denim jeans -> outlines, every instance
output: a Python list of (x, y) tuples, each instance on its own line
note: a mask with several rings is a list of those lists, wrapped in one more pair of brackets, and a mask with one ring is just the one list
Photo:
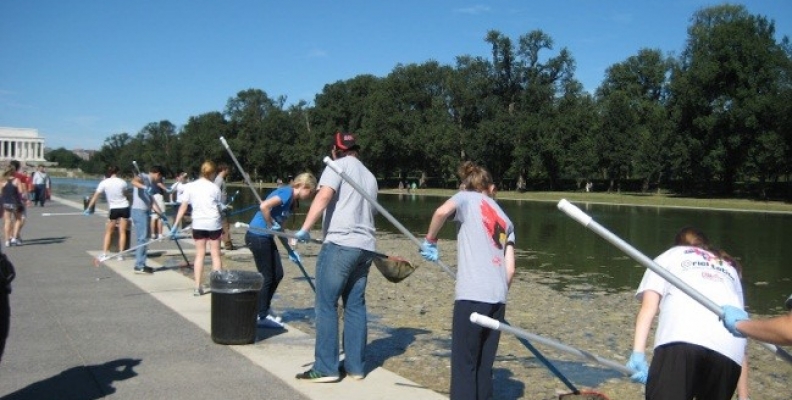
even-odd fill
[(316, 267), (316, 289), (315, 304), (316, 326), (315, 362), (313, 370), (327, 376), (339, 376), (339, 329), (337, 305), (339, 298), (343, 300), (344, 316), (343, 348), (345, 353), (344, 367), (348, 374), (365, 375), (364, 355), (367, 342), (367, 315), (365, 297), (368, 273), (373, 259), (370, 252), (357, 248), (341, 246), (326, 241), (318, 255)]
[[(149, 215), (149, 211), (145, 210), (132, 208), (130, 214), (131, 219), (135, 229), (136, 245), (139, 245), (148, 241)], [(146, 264), (147, 246), (141, 246), (135, 250), (135, 268), (138, 269), (143, 268)]]
[(259, 293), (258, 306), (258, 315), (262, 318), (266, 317), (267, 313), (270, 308), (272, 299), (279, 284), (283, 278), (284, 273), (279, 253), (273, 237), (258, 235), (248, 232), (245, 236), (245, 242), (252, 254), (257, 270), (263, 275), (263, 285)]

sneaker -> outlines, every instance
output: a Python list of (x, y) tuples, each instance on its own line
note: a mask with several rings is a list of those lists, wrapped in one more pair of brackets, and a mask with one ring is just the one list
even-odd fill
[(10, 245), (13, 246), (18, 246), (22, 245), (22, 243), (20, 239), (16, 238), (11, 238), (10, 241)]
[(321, 374), (311, 369), (302, 373), (296, 375), (296, 379), (303, 380), (307, 382), (320, 383), (327, 383), (338, 382), (341, 378), (338, 376), (329, 376)]
[(270, 315), (266, 315), (266, 318), (257, 318), (257, 326), (262, 328), (275, 329), (285, 329), (284, 325), (281, 321), (281, 317), (274, 317)]
[(11, 245), (10, 241), (6, 240), (4, 244), (5, 244), (5, 247), (10, 247)]
[(134, 272), (137, 274), (153, 274), (153, 268), (146, 266), (142, 267), (135, 267)]
[(125, 259), (123, 255), (119, 255), (115, 257), (115, 260), (118, 261), (124, 261)]
[(199, 287), (194, 289), (193, 295), (196, 297), (202, 296), (204, 293), (204, 291), (202, 287)]
[(364, 374), (360, 374), (348, 373), (343, 366), (341, 366), (340, 371), (341, 375), (343, 376), (350, 377), (355, 380), (362, 380), (366, 377), (365, 376)]

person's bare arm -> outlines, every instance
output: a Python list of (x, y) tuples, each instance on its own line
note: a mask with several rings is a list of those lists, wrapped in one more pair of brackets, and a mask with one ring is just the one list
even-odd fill
[(660, 294), (652, 290), (645, 290), (642, 295), (642, 300), (641, 307), (636, 318), (634, 338), (633, 351), (640, 352), (644, 352), (646, 348), (648, 335), (654, 318), (659, 308), (659, 303), (661, 298)]
[(316, 195), (307, 214), (301, 229), (302, 231), (309, 232), (311, 228), (323, 213), (335, 194), (335, 190), (327, 186), (322, 186)]
[(780, 345), (792, 345), (792, 311), (788, 314), (772, 318), (740, 321), (736, 325), (737, 329), (746, 336), (765, 342)]

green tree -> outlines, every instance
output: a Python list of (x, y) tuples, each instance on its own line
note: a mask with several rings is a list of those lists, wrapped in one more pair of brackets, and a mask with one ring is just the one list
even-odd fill
[(609, 190), (618, 190), (618, 180), (629, 178), (639, 178), (643, 180), (643, 189), (647, 191), (651, 182), (659, 183), (662, 173), (670, 168), (674, 154), (670, 152), (672, 143), (665, 104), (668, 88), (667, 78), (673, 65), (672, 60), (663, 56), (659, 50), (641, 49), (638, 54), (608, 68), (606, 72), (606, 79), (597, 91), (597, 99), (602, 114), (598, 132), (597, 149), (600, 156), (600, 168), (611, 183)]
[[(688, 29), (688, 41), (680, 61), (680, 66), (673, 76), (671, 101), (678, 131), (686, 137), (689, 150), (689, 158), (686, 164), (686, 177), (700, 183), (715, 181), (722, 193), (732, 193), (736, 182), (746, 170), (746, 163), (751, 154), (759, 154), (756, 148), (782, 142), (772, 137), (774, 122), (773, 102), (780, 87), (783, 70), (788, 58), (774, 38), (774, 23), (766, 18), (749, 14), (743, 5), (723, 5), (703, 9), (695, 13), (692, 24)], [(775, 157), (768, 157), (767, 161), (772, 162)]]
[(73, 152), (62, 147), (49, 151), (45, 156), (45, 160), (52, 162), (57, 162), (59, 168), (80, 168), (83, 159), (78, 156)]
[(183, 126), (178, 136), (176, 143), (180, 160), (175, 167), (176, 172), (183, 170), (192, 176), (199, 174), (201, 164), (208, 159), (217, 162), (227, 159), (227, 154), (220, 141), (220, 137), (227, 137), (230, 132), (229, 124), (222, 113), (215, 111), (188, 118), (188, 122)]

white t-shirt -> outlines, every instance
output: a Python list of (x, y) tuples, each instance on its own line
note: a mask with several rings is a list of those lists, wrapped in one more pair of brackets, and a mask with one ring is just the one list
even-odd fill
[(202, 178), (184, 185), (183, 202), (189, 203), (192, 207), (192, 230), (198, 230), (216, 231), (222, 229), (222, 224), (220, 210), (220, 188), (212, 182), (204, 178)]
[[(699, 345), (721, 353), (741, 365), (745, 352), (746, 340), (734, 337), (723, 325), (718, 316), (651, 270), (647, 270), (635, 296), (640, 300), (644, 291), (651, 290), (661, 294), (659, 319), (655, 339), (655, 348), (668, 343), (681, 342)], [(656, 258), (655, 262), (695, 289), (704, 296), (719, 305), (730, 305), (743, 308), (743, 293), (739, 275), (732, 265), (711, 253), (696, 247), (678, 246), (668, 250)]]
[(184, 189), (186, 184), (182, 182), (177, 181), (172, 185), (170, 189), (171, 189), (172, 193), (175, 193), (175, 202), (180, 203), (184, 202), (183, 201), (183, 197)]
[(130, 204), (125, 194), (125, 190), (127, 189), (127, 182), (120, 178), (114, 176), (114, 177), (107, 178), (101, 181), (97, 187), (96, 192), (99, 193), (104, 192), (108, 202), (108, 207), (111, 209), (119, 209), (128, 208)]

